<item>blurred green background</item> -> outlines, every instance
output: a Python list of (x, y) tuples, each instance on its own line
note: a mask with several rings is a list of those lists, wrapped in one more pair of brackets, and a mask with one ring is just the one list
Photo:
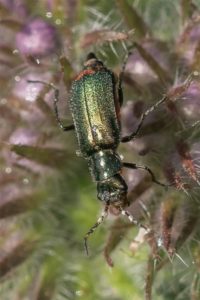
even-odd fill
[[(200, 100), (199, 74), (200, 60), (200, 0), (137, 0), (133, 1), (47, 0), (34, 1), (18, 0), (0, 0), (0, 81), (1, 85), (0, 106), (0, 143), (1, 149), (0, 172), (0, 300), (7, 300), (104, 300), (141, 300), (173, 300), (200, 299), (199, 200), (200, 172), (200, 143), (199, 138)], [(123, 175), (129, 187), (130, 213), (153, 231), (147, 236), (125, 219), (111, 214), (106, 221), (89, 239), (89, 257), (84, 253), (83, 237), (101, 213), (102, 205), (97, 199), (95, 183), (91, 180), (86, 161), (76, 155), (78, 148), (74, 132), (64, 133), (58, 128), (53, 111), (53, 90), (48, 86), (26, 82), (29, 80), (41, 80), (54, 83), (60, 90), (59, 111), (65, 125), (72, 123), (67, 101), (72, 80), (81, 69), (86, 56), (91, 51), (119, 75), (128, 52), (131, 51), (124, 73), (124, 106), (121, 111), (123, 135), (132, 132), (145, 109), (167, 94), (168, 101), (151, 114), (145, 122), (140, 135), (135, 141), (120, 145), (119, 152), (128, 161), (148, 165), (155, 173), (159, 180), (173, 185), (167, 190), (152, 183), (149, 175), (142, 171), (124, 171)], [(112, 257), (114, 267), (109, 266)]]

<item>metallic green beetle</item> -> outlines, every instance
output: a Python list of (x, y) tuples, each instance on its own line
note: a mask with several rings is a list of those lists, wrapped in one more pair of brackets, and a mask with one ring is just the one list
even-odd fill
[[(97, 195), (98, 199), (105, 203), (105, 208), (103, 213), (96, 223), (88, 232), (85, 237), (85, 247), (88, 254), (87, 241), (88, 236), (102, 223), (108, 212), (109, 206), (113, 206), (129, 218), (129, 220), (143, 227), (138, 221), (133, 218), (125, 208), (128, 204), (127, 195), (127, 185), (121, 174), (122, 168), (126, 167), (135, 169), (140, 168), (147, 170), (150, 174), (153, 181), (161, 185), (166, 186), (156, 180), (154, 175), (148, 167), (138, 166), (135, 164), (123, 163), (116, 151), (120, 142), (128, 142), (136, 136), (142, 124), (144, 119), (150, 110), (145, 113), (140, 122), (136, 131), (130, 135), (121, 139), (120, 110), (123, 100), (121, 81), (122, 75), (118, 79), (113, 72), (107, 69), (102, 62), (98, 60), (94, 54), (90, 53), (87, 57), (83, 70), (76, 77), (72, 84), (71, 93), (69, 102), (74, 124), (75, 130), (79, 145), (80, 153), (88, 162), (89, 169), (93, 179), (97, 184)], [(159, 104), (166, 100), (164, 97)]]
[(142, 115), (136, 130), (128, 136), (121, 138), (120, 112), (120, 108), (123, 102), (123, 96), (121, 84), (121, 80), (125, 67), (125, 63), (122, 72), (119, 77), (115, 76), (113, 72), (107, 69), (100, 60), (98, 60), (94, 54), (89, 53), (85, 62), (83, 70), (77, 75), (72, 84), (69, 102), (74, 124), (66, 127), (62, 123), (59, 117), (58, 112), (57, 103), (59, 99), (59, 92), (52, 83), (49, 85), (55, 89), (54, 108), (57, 121), (62, 130), (67, 131), (75, 129), (80, 151), (80, 155), (87, 160), (89, 169), (93, 179), (97, 184), (97, 198), (106, 204), (101, 216), (94, 225), (87, 233), (84, 238), (86, 251), (88, 254), (87, 240), (90, 234), (101, 224), (108, 213), (109, 207), (113, 207), (122, 214), (127, 216), (130, 221), (146, 229), (147, 228), (140, 223), (124, 208), (129, 204), (127, 198), (127, 185), (121, 174), (123, 167), (134, 169), (144, 169), (151, 175), (152, 181), (165, 187), (166, 185), (156, 180), (154, 174), (148, 167), (134, 164), (135, 163), (127, 163), (123, 162), (117, 152), (117, 148), (120, 142), (128, 142), (134, 138), (138, 133), (146, 116), (159, 105), (167, 99), (164, 97)]
[(70, 101), (70, 105), (76, 132), (81, 155), (87, 159), (90, 172), (95, 182), (97, 182), (98, 198), (105, 202), (113, 202), (122, 201), (122, 198), (126, 198), (127, 186), (120, 174), (122, 167), (121, 160), (116, 150), (120, 142), (120, 122), (118, 114), (119, 110), (119, 101), (116, 88), (116, 80), (113, 73), (104, 67), (102, 62), (98, 61), (94, 55), (90, 54), (85, 64), (84, 70), (76, 77), (72, 84)]

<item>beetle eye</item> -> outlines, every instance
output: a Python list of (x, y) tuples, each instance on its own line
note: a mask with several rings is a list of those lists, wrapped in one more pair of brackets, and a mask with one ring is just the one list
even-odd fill
[(97, 64), (103, 66), (104, 66), (102, 62), (103, 61), (97, 60)]

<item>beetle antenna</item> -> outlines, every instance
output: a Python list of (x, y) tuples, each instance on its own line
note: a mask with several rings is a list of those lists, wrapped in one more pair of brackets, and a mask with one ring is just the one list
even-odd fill
[(130, 222), (135, 224), (137, 226), (141, 228), (145, 229), (145, 230), (148, 234), (149, 230), (146, 226), (142, 224), (136, 219), (126, 210), (125, 211), (122, 207), (118, 208), (120, 209), (122, 215), (124, 215), (128, 218)]
[(108, 213), (109, 204), (110, 203), (106, 204), (105, 208), (101, 215), (97, 221), (89, 230), (86, 234), (84, 238), (84, 245), (87, 256), (89, 255), (88, 247), (88, 243), (87, 242), (88, 238), (97, 228), (102, 222), (103, 224), (104, 219), (107, 217)]

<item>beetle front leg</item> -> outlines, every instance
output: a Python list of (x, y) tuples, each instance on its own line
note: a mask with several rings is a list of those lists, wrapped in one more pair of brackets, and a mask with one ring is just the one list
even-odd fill
[(141, 118), (136, 130), (131, 134), (122, 138), (121, 141), (121, 142), (125, 143), (130, 141), (135, 138), (138, 134), (142, 126), (145, 119), (148, 115), (150, 113), (156, 109), (159, 105), (166, 101), (170, 99), (173, 99), (179, 97), (185, 92), (186, 92), (193, 80), (196, 76), (199, 76), (199, 73), (193, 72), (195, 73), (190, 74), (188, 78), (186, 79), (184, 83), (174, 88), (170, 91), (162, 98), (156, 103), (152, 106), (145, 112), (141, 115)]
[(52, 83), (48, 83), (43, 81), (35, 80), (28, 80), (28, 83), (38, 83), (48, 86), (54, 90), (54, 100), (53, 105), (56, 118), (56, 120), (59, 126), (63, 131), (67, 131), (74, 130), (75, 128), (73, 124), (68, 126), (63, 125), (62, 121), (61, 121), (59, 116), (57, 104), (59, 100), (59, 91)]
[(148, 115), (150, 113), (154, 111), (157, 107), (168, 99), (168, 97), (166, 94), (165, 96), (152, 106), (146, 111), (141, 115), (141, 118), (136, 130), (131, 134), (127, 136), (123, 137), (122, 136), (121, 142), (124, 143), (128, 142), (135, 138), (138, 134), (143, 124), (145, 119)]
[(170, 184), (166, 184), (161, 182), (157, 180), (155, 175), (151, 169), (149, 167), (135, 164), (133, 163), (126, 163), (126, 162), (122, 164), (124, 166), (122, 167), (133, 169), (142, 169), (146, 171), (150, 174), (152, 181), (153, 182), (164, 187), (168, 187), (172, 185)]
[(129, 58), (132, 53), (132, 51), (128, 52), (124, 60), (119, 76), (118, 92), (118, 95), (120, 106), (121, 107), (123, 103), (123, 93), (122, 84), (125, 71), (126, 66)]
[[(121, 142), (125, 143), (130, 141), (135, 138), (138, 134), (144, 122), (144, 121), (148, 114), (155, 110), (157, 107), (168, 99), (168, 96), (166, 95), (162, 98), (156, 103), (152, 106), (145, 112), (141, 115), (141, 118), (138, 125), (136, 130), (128, 136), (122, 137)], [(119, 87), (118, 92), (119, 90), (119, 98), (122, 93), (122, 82), (125, 71), (126, 66), (128, 59), (132, 53), (132, 51), (128, 52), (127, 56), (123, 64), (121, 74), (120, 72), (119, 79)], [(123, 98), (122, 99), (123, 101)]]

